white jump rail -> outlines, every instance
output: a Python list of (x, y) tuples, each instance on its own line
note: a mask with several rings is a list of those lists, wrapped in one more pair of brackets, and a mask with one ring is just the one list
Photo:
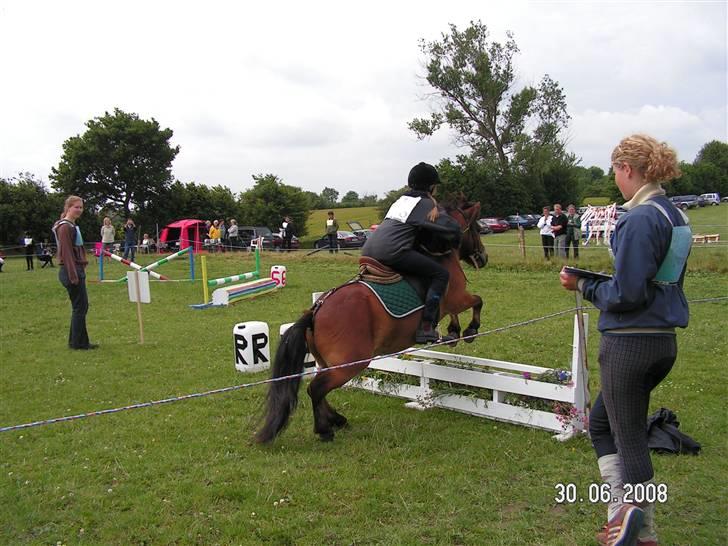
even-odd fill
[[(409, 353), (413, 360), (390, 357), (373, 361), (368, 368), (419, 378), (419, 385), (392, 382), (366, 376), (366, 370), (361, 377), (350, 382), (349, 386), (381, 394), (404, 398), (413, 401), (405, 405), (421, 409), (435, 407), (448, 409), (497, 420), (557, 432), (556, 439), (565, 440), (584, 431), (584, 416), (589, 403), (588, 376), (581, 344), (579, 340), (578, 319), (575, 315), (571, 365), (571, 381), (565, 384), (544, 382), (533, 379), (551, 368), (427, 350), (419, 350)], [(540, 398), (549, 401), (572, 404), (576, 410), (576, 418), (568, 420), (554, 412), (526, 408), (507, 403), (508, 393)], [(454, 394), (439, 394), (429, 387), (432, 380), (448, 382), (453, 384), (492, 390), (492, 400)], [(584, 348), (586, 343), (588, 316), (584, 314)], [(461, 364), (457, 367), (449, 364)]]

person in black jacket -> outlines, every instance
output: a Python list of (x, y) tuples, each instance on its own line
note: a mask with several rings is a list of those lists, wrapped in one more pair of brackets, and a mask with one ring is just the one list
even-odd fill
[(437, 205), (431, 194), (435, 187), (440, 181), (437, 170), (431, 165), (421, 162), (409, 170), (408, 185), (411, 189), (394, 202), (376, 231), (369, 237), (362, 250), (362, 255), (371, 257), (399, 272), (408, 273), (426, 279), (429, 283), (422, 320), (416, 332), (416, 343), (429, 343), (439, 340), (437, 329), (440, 303), (449, 280), (448, 270), (431, 258), (415, 250), (415, 243), (421, 230), (433, 231), (455, 239), (460, 238), (460, 230), (454, 231), (453, 226), (442, 226), (435, 223), (438, 215)]

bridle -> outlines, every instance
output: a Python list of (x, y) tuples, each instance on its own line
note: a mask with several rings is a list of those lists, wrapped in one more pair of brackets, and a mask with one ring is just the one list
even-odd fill
[(471, 229), (476, 220), (474, 212), (471, 219), (459, 205), (449, 211), (450, 216), (454, 212), (459, 213), (462, 218), (465, 227), (461, 227), (461, 234), (465, 239), (466, 233), (472, 240), (472, 252), (465, 257), (469, 260), (477, 271), (480, 267), (476, 258), (479, 254), (478, 249), (479, 235), (476, 231)]

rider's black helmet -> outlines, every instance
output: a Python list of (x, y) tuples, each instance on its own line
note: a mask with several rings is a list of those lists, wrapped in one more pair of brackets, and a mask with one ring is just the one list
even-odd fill
[(408, 186), (413, 189), (424, 191), (431, 191), (434, 185), (440, 183), (439, 175), (435, 167), (422, 161), (411, 169), (408, 176)]

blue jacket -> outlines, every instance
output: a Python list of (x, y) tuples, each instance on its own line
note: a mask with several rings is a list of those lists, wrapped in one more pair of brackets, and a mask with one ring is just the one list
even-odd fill
[[(601, 311), (598, 326), (599, 331), (630, 329), (666, 329), (687, 326), (689, 315), (687, 302), (682, 288), (685, 271), (684, 266), (679, 281), (674, 284), (661, 284), (652, 282), (666, 255), (672, 238), (672, 226), (666, 217), (656, 207), (645, 204), (633, 207), (617, 222), (611, 244), (615, 259), (615, 273), (610, 281), (587, 279), (579, 285), (584, 296)], [(675, 226), (685, 225), (682, 215), (666, 197), (662, 195), (650, 198), (665, 209)]]

